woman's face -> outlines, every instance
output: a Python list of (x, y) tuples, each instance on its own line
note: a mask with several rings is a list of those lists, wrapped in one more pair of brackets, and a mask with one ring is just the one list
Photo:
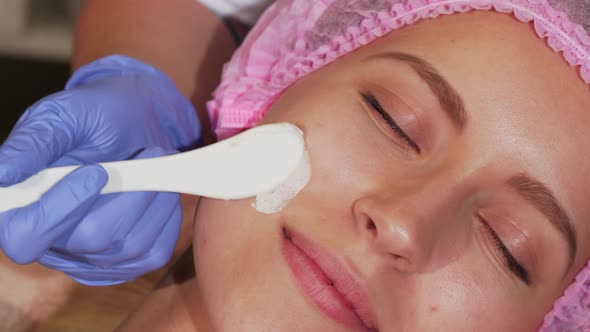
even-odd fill
[(313, 173), (308, 186), (280, 214), (262, 215), (250, 207), (253, 200), (233, 201), (203, 200), (197, 212), (194, 240), (196, 269), (204, 306), (218, 331), (529, 331), (537, 329), (544, 315), (589, 258), (588, 244), (590, 205), (585, 202), (590, 181), (590, 154), (582, 152), (590, 145), (590, 135), (585, 134), (590, 122), (590, 93), (575, 71), (540, 41), (530, 27), (502, 14), (480, 12), (429, 20), (397, 31), (300, 80), (282, 95), (265, 117), (264, 123), (293, 122), (304, 131)]

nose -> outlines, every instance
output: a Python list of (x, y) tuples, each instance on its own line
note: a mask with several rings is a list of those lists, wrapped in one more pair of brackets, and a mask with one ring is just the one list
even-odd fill
[(453, 242), (459, 240), (451, 224), (449, 214), (442, 210), (448, 210), (449, 205), (442, 208), (425, 208), (422, 200), (419, 207), (413, 199), (397, 200), (390, 197), (374, 195), (359, 199), (354, 203), (353, 212), (357, 231), (368, 242), (370, 246), (378, 255), (383, 256), (386, 262), (397, 270), (410, 273), (429, 270), (443, 262), (434, 262), (444, 257), (451, 258), (450, 247), (458, 247)]

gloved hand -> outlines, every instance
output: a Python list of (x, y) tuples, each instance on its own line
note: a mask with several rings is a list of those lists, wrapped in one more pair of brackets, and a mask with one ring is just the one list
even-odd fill
[[(0, 149), (0, 185), (8, 186), (22, 181), (46, 167), (130, 159), (148, 146), (161, 149), (149, 149), (136, 156), (140, 158), (162, 155), (164, 151), (177, 150), (195, 146), (200, 137), (200, 125), (190, 102), (180, 94), (172, 82), (158, 70), (137, 60), (122, 56), (111, 56), (94, 62), (76, 71), (63, 91), (42, 99), (26, 111)], [(161, 267), (168, 261), (176, 242), (181, 222), (179, 195), (167, 193), (127, 193), (98, 196), (107, 176), (103, 169), (97, 166), (85, 166), (71, 173), (44, 195), (41, 201), (22, 208), (0, 213), (0, 248), (14, 261), (21, 264), (37, 261), (50, 268), (62, 271), (83, 284), (106, 285), (124, 282)]]

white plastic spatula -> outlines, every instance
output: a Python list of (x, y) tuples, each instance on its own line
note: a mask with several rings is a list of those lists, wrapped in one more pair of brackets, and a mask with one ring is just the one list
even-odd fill
[[(296, 126), (286, 123), (281, 123), (256, 127), (221, 142), (188, 152), (156, 158), (102, 163), (109, 176), (109, 181), (101, 193), (105, 194), (118, 192), (141, 191), (163, 191), (184, 193), (221, 199), (241, 199), (267, 192), (281, 184), (293, 172), (304, 155), (305, 149), (303, 134)], [(52, 186), (62, 178), (79, 166), (69, 166), (46, 169), (19, 184), (5, 188), (0, 188), (0, 212), (27, 205), (36, 201)]]

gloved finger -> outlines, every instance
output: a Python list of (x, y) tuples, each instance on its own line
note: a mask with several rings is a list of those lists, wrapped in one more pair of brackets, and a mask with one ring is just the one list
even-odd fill
[[(157, 194), (153, 192), (133, 192), (127, 193), (106, 195), (99, 198), (87, 216), (70, 233), (60, 238), (53, 248), (64, 253), (70, 253), (72, 257), (89, 254), (101, 254), (106, 251), (115, 255), (117, 250), (121, 250), (122, 242), (130, 231), (143, 216)], [(151, 158), (166, 155), (170, 152), (158, 147), (152, 147), (142, 151), (134, 159)]]
[(167, 223), (153, 246), (153, 248), (142, 257), (119, 266), (119, 268), (123, 268), (135, 270), (143, 270), (142, 274), (154, 271), (163, 267), (171, 260), (178, 238), (179, 238), (182, 224), (182, 206), (178, 205), (169, 219), (172, 221)]
[(77, 256), (88, 254), (96, 254), (116, 248), (120, 248), (126, 236), (141, 218), (147, 208), (151, 205), (153, 200), (158, 194), (154, 192), (129, 192), (131, 193), (111, 194), (102, 196), (98, 198), (92, 209), (70, 232), (63, 235), (56, 243), (53, 248), (63, 252), (67, 252)]
[[(172, 257), (176, 242), (180, 234), (181, 227), (181, 223), (175, 222), (171, 222), (166, 224), (155, 243), (154, 248), (138, 259), (119, 265), (104, 269), (97, 268), (89, 264), (81, 263), (75, 263), (65, 260), (54, 254), (45, 254), (40, 260), (41, 264), (50, 268), (62, 271), (73, 279), (82, 284), (92, 286), (101, 286), (118, 284), (135, 279), (140, 276), (158, 269), (166, 265)], [(182, 208), (178, 205), (170, 219), (182, 219)]]
[(177, 223), (183, 220), (171, 219), (176, 209), (180, 207), (180, 195), (175, 193), (159, 193), (148, 207), (130, 232), (124, 238), (117, 247), (113, 246), (110, 250), (95, 254), (84, 255), (89, 264), (101, 267), (106, 267), (118, 265), (131, 260), (139, 258), (148, 252), (153, 248), (159, 251), (159, 248), (154, 248), (155, 243), (163, 228), (169, 223)]
[[(92, 286), (104, 286), (120, 284), (125, 282), (128, 280), (120, 279), (121, 276), (113, 271), (109, 270), (102, 270), (85, 262), (79, 261), (72, 261), (69, 256), (64, 256), (57, 252), (53, 251), (47, 251), (39, 258), (38, 262), (42, 265), (50, 269), (64, 272), (68, 276), (81, 284)], [(107, 278), (101, 280), (99, 275)]]
[(0, 186), (9, 186), (23, 181), (32, 175), (47, 167), (71, 149), (74, 143), (75, 133), (71, 126), (63, 119), (58, 110), (61, 106), (47, 99), (32, 106), (19, 121), (9, 136), (0, 148)]
[(63, 233), (68, 231), (79, 222), (92, 206), (108, 179), (106, 171), (101, 166), (86, 166), (75, 170), (61, 180), (42, 196), (40, 200), (25, 207), (0, 215), (0, 246), (8, 257), (20, 264), (26, 264), (36, 261)]

